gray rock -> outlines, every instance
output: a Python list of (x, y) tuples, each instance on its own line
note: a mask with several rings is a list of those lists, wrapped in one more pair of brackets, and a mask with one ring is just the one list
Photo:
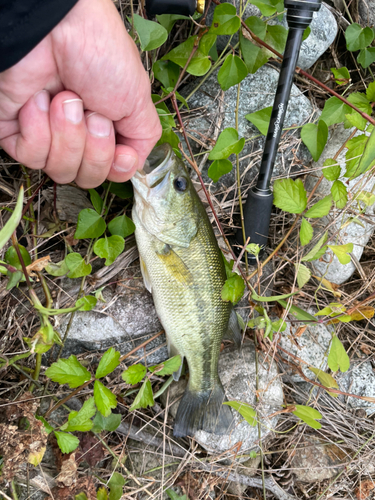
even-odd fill
[[(325, 4), (322, 4), (321, 9), (314, 14), (312, 22), (310, 26), (311, 30), (309, 37), (302, 43), (297, 65), (304, 69), (310, 68), (329, 47), (333, 42), (337, 34), (338, 27), (335, 18)], [(246, 19), (251, 16), (256, 16), (260, 17), (261, 13), (257, 7), (251, 4), (247, 4), (243, 18)], [(217, 37), (217, 47), (219, 51), (224, 50), (231, 36), (222, 35)], [(285, 14), (281, 22), (276, 18), (271, 20), (269, 24), (274, 25), (283, 25), (286, 29), (288, 27)], [(207, 25), (212, 25), (214, 6), (212, 3), (207, 18)], [(234, 34), (231, 43), (232, 46), (238, 43), (238, 35)], [(239, 1), (235, 0), (235, 3), (238, 9)]]
[[(83, 209), (88, 208), (94, 208), (88, 198), (88, 193), (86, 191), (74, 186), (66, 185), (58, 185), (56, 189), (56, 206), (57, 214), (60, 220), (70, 222), (76, 224), (79, 212)], [(53, 188), (48, 188), (43, 191), (43, 196), (52, 207), (54, 203), (54, 192)], [(48, 207), (49, 214), (50, 216), (50, 207)]]
[[(290, 330), (291, 324), (286, 322), (287, 327), (285, 331), (281, 333), (281, 337), (279, 343), (282, 348), (306, 362), (307, 364), (325, 371), (327, 367), (327, 355), (332, 336), (333, 329), (330, 325), (319, 324), (309, 325), (299, 338), (294, 338)], [(304, 380), (301, 377), (285, 365), (286, 376), (295, 382), (300, 382)], [(306, 364), (301, 363), (303, 373), (310, 378), (314, 378), (314, 374), (308, 368)], [(279, 351), (281, 356), (293, 362), (298, 364), (298, 361), (291, 357), (286, 355), (283, 351)], [(307, 311), (313, 315), (318, 310), (311, 308)]]
[(342, 464), (348, 460), (347, 454), (334, 444), (326, 444), (325, 441), (314, 436), (309, 436), (305, 435), (303, 439), (298, 444), (296, 450), (289, 451), (292, 456), (290, 464), (297, 481), (305, 482), (310, 484), (329, 479), (337, 475), (343, 468)]
[[(361, 396), (375, 398), (375, 376), (373, 367), (371, 362), (363, 362), (359, 361), (352, 362), (350, 369), (346, 372), (338, 377), (339, 390)], [(368, 416), (375, 412), (375, 403), (370, 402), (355, 398), (345, 396), (344, 398), (346, 403), (349, 408), (358, 409), (363, 408)]]
[[(371, 220), (374, 214), (375, 205), (366, 208), (367, 221), (360, 217), (360, 225), (354, 222), (348, 223), (349, 217), (353, 217), (353, 212), (341, 215), (341, 211), (333, 209), (328, 216), (318, 220), (315, 226), (315, 234), (322, 234), (328, 228), (329, 234), (335, 237), (328, 243), (337, 244), (354, 243), (352, 255), (359, 261), (366, 246), (374, 231), (375, 226)], [(356, 269), (353, 259), (346, 265), (341, 264), (329, 248), (325, 255), (312, 263), (315, 275), (322, 276), (335, 284), (341, 284), (347, 281)], [(312, 164), (313, 169), (321, 169), (326, 158), (333, 158), (336, 153), (349, 136), (353, 129), (344, 129), (343, 125), (339, 125), (333, 132), (329, 141), (319, 161)], [(347, 178), (341, 177), (353, 199), (355, 193), (363, 190), (371, 192), (375, 185), (375, 178), (371, 173), (366, 173), (348, 182)], [(316, 192), (322, 197), (330, 194), (331, 183), (324, 178)], [(311, 190), (322, 173), (319, 171), (307, 176), (306, 185), (307, 190)], [(341, 166), (341, 174), (345, 174), (345, 155), (347, 150), (343, 149), (336, 162)], [(351, 208), (358, 213), (357, 202), (353, 202)]]
[[(248, 477), (252, 477), (257, 474), (260, 461), (260, 455), (257, 455), (255, 458), (251, 458), (240, 464), (234, 469), (234, 473), (237, 474), (244, 475)], [(227, 492), (230, 494), (235, 496), (235, 498), (242, 498), (242, 496), (248, 487), (246, 484), (240, 482), (232, 481), (228, 482)]]
[[(198, 152), (202, 140), (209, 140), (212, 135), (217, 136), (224, 128), (231, 127), (235, 128), (235, 111), (237, 99), (237, 86), (232, 87), (224, 93), (221, 89), (217, 79), (217, 72), (214, 72), (190, 98), (188, 102), (191, 110), (197, 109), (195, 116), (192, 112), (186, 122), (186, 129), (197, 141), (192, 140), (191, 144), (195, 152)], [(252, 75), (248, 75), (241, 83), (241, 93), (239, 105), (239, 136), (247, 139), (256, 138), (246, 142), (239, 159), (244, 158), (240, 163), (241, 174), (246, 171), (243, 181), (244, 185), (251, 182), (257, 174), (258, 170), (253, 163), (249, 163), (248, 155), (263, 151), (265, 137), (260, 135), (260, 131), (246, 119), (245, 115), (273, 105), (279, 74), (275, 68), (265, 65)], [(313, 106), (297, 87), (293, 84), (283, 127), (289, 127), (293, 125), (301, 125), (309, 121), (314, 112)], [(292, 147), (284, 148), (283, 152), (277, 155), (273, 176), (287, 175), (291, 172), (301, 168), (295, 166), (296, 154), (299, 159), (306, 161), (311, 158), (305, 146), (301, 145), (297, 151), (292, 151)], [(236, 181), (234, 168), (230, 173), (223, 176), (215, 186), (223, 185), (227, 187), (232, 186)], [(194, 90), (196, 85), (190, 83), (180, 92), (186, 97)], [(212, 182), (207, 176), (208, 161), (203, 170), (203, 176), (206, 182)], [(229, 157), (234, 162), (234, 157)]]
[[(63, 353), (63, 357), (67, 357), (72, 354), (79, 354), (86, 351), (102, 351), (112, 346), (123, 354), (127, 353), (154, 335), (162, 329), (155, 310), (151, 294), (144, 287), (139, 267), (134, 265), (131, 270), (131, 275), (139, 278), (126, 280), (126, 287), (121, 295), (115, 296), (109, 289), (105, 289), (103, 293), (106, 303), (98, 302), (95, 310), (86, 312), (77, 312), (74, 317)], [(163, 333), (162, 335), (146, 345), (147, 364), (157, 364), (168, 358), (167, 349), (165, 345), (165, 337)], [(144, 362), (144, 349), (142, 348), (129, 358), (129, 362), (133, 362), (140, 358)], [(64, 335), (68, 321), (68, 317), (60, 326), (60, 334)]]
[(359, 0), (358, 3), (358, 9), (362, 26), (369, 26), (371, 27), (375, 25), (375, 1), (373, 0)]
[[(274, 363), (270, 366), (268, 361), (259, 355), (259, 387), (260, 401), (256, 402), (255, 390), (256, 368), (254, 344), (246, 342), (241, 350), (230, 348), (222, 352), (219, 359), (219, 374), (228, 400), (235, 400), (247, 403), (258, 409), (258, 418), (260, 418), (262, 440), (268, 435), (275, 426), (278, 420), (278, 415), (270, 419), (266, 416), (278, 410), (283, 402), (283, 392), (281, 382), (278, 376), (277, 368)], [(227, 435), (221, 435), (211, 434), (201, 430), (196, 433), (194, 437), (197, 442), (210, 453), (224, 453), (231, 449), (235, 444), (241, 442), (242, 446), (235, 454), (243, 454), (258, 447), (258, 428), (250, 426), (237, 412), (233, 411), (235, 422), (235, 428)], [(182, 379), (170, 386), (169, 400), (171, 404), (168, 411), (175, 418), (180, 398), (186, 387), (186, 380)], [(166, 395), (162, 395), (162, 401), (165, 405)], [(243, 460), (243, 456), (237, 460)]]

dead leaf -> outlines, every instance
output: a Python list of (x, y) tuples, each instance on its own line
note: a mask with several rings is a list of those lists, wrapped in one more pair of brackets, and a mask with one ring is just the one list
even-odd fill
[(51, 260), (50, 256), (48, 255), (49, 256), (42, 257), (36, 260), (26, 267), (27, 273), (28, 271), (29, 276), (35, 276), (35, 271), (42, 271), (47, 265)]
[(320, 282), (321, 282), (322, 286), (326, 288), (328, 290), (336, 297), (340, 298), (342, 294), (341, 293), (339, 290), (339, 285), (335, 283), (331, 282), (324, 278), (322, 278), (314, 275), (312, 276)]
[(361, 482), (360, 486), (356, 489), (355, 493), (358, 500), (364, 500), (368, 498), (371, 492), (375, 487), (375, 482), (372, 480), (366, 480)]
[(302, 337), (301, 336), (305, 331), (307, 327), (307, 325), (303, 325), (303, 326), (298, 327), (294, 335), (298, 337)]
[(89, 433), (79, 433), (78, 437), (80, 441), (79, 451), (76, 452), (77, 458), (77, 462), (79, 463), (83, 461), (87, 462), (90, 467), (97, 466), (98, 462), (99, 462), (105, 458), (104, 450), (100, 442), (93, 434)]
[(348, 314), (351, 316), (352, 320), (359, 321), (360, 321), (364, 319), (369, 319), (373, 317), (375, 312), (374, 308), (370, 306), (360, 306), (356, 308), (352, 308), (346, 311), (346, 314)]
[(56, 479), (59, 484), (63, 486), (70, 487), (77, 482), (77, 469), (78, 467), (75, 458), (75, 453), (72, 453), (62, 464), (60, 472)]
[(370, 348), (365, 344), (361, 344), (360, 347), (360, 348), (362, 351), (363, 352), (367, 355), (371, 355), (372, 352)]

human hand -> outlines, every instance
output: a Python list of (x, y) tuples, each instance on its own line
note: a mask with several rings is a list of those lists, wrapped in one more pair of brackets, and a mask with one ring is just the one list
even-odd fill
[(161, 134), (160, 122), (151, 98), (148, 76), (143, 67), (137, 50), (111, 0), (80, 0), (63, 20), (27, 55), (15, 65), (0, 74), (0, 144), (14, 159), (32, 169), (41, 169), (57, 183), (67, 183), (75, 180), (78, 185), (84, 188), (96, 187), (106, 179), (116, 182), (123, 182), (132, 177), (137, 168), (141, 168), (145, 160)]

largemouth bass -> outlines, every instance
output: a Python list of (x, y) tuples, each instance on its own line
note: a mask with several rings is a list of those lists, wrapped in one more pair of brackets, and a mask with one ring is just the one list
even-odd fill
[[(229, 332), (238, 344), (241, 339), (241, 332), (231, 304), (222, 300), (221, 291), (226, 279), (226, 272), (222, 256), (205, 210), (192, 184), (184, 164), (174, 153), (168, 143), (154, 149), (147, 161), (143, 170), (136, 173), (132, 180), (135, 198), (132, 215), (136, 228), (135, 235), (140, 256), (141, 268), (146, 287), (152, 293), (157, 313), (167, 335), (167, 342), (170, 356), (180, 354), (182, 359), (186, 358), (189, 368), (189, 381), (177, 411), (173, 434), (178, 437), (192, 435), (199, 429), (220, 434), (227, 432), (231, 426), (232, 416), (230, 408), (222, 404), (225, 399), (224, 391), (218, 375), (218, 361), (222, 337)], [(175, 381), (180, 377), (181, 368), (174, 375)]]

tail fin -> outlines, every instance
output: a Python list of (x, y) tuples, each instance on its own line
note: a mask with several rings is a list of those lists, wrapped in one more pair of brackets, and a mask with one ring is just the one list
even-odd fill
[(201, 430), (211, 433), (224, 434), (230, 431), (233, 423), (233, 417), (229, 406), (222, 404), (226, 399), (223, 387), (220, 381), (217, 381), (216, 385), (211, 391), (203, 392), (193, 392), (187, 387), (178, 408), (174, 428), (174, 436), (178, 437), (193, 436), (196, 431)]

